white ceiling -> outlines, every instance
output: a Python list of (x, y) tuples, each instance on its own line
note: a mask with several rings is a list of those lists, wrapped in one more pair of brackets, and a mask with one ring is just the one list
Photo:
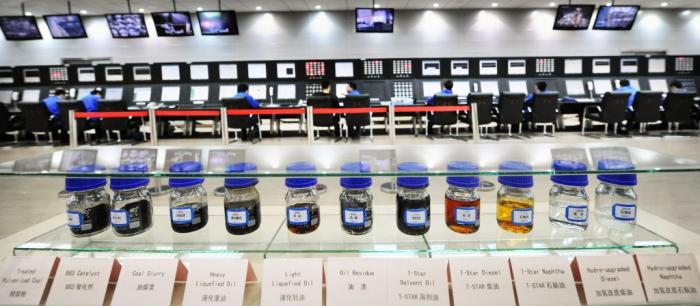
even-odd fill
[[(233, 9), (241, 12), (255, 11), (257, 6), (261, 7), (263, 11), (313, 11), (318, 4), (325, 10), (352, 10), (357, 7), (368, 7), (372, 6), (372, 0), (221, 0), (223, 9)], [(399, 9), (432, 9), (434, 3), (438, 3), (440, 9), (458, 9), (491, 8), (493, 2), (498, 2), (498, 8), (548, 8), (551, 1), (557, 4), (567, 4), (569, 0), (375, 0), (382, 7), (389, 7)], [(21, 13), (20, 6), (24, 1), (26, 10), (36, 15), (67, 13), (66, 0), (0, 0), (0, 15), (17, 15)], [(90, 14), (122, 13), (127, 11), (126, 0), (71, 0), (72, 7), (74, 13), (85, 10)], [(649, 8), (661, 8), (660, 4), (665, 1), (669, 5), (665, 8), (700, 8), (700, 0), (617, 0), (615, 4), (634, 4)], [(144, 8), (146, 12), (169, 11), (173, 9), (172, 0), (132, 0), (132, 9), (135, 13), (139, 8)], [(196, 11), (199, 6), (208, 11), (218, 9), (217, 0), (178, 0), (176, 9), (186, 11)], [(613, 0), (573, 0), (573, 4), (595, 4), (602, 5)]]

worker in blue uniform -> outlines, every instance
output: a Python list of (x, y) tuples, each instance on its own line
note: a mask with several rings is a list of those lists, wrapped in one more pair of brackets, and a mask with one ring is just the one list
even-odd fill
[[(87, 112), (97, 112), (99, 107), (98, 106), (102, 98), (102, 91), (98, 88), (96, 88), (90, 92), (90, 94), (80, 98)], [(94, 129), (95, 131), (96, 141), (101, 142), (104, 134), (101, 128), (99, 118), (89, 118), (87, 129)]]
[[(453, 90), (452, 92), (453, 85), (454, 85), (452, 80), (447, 80), (443, 82), (441, 91), (434, 94), (436, 95), (433, 96), (428, 98), (426, 102), (429, 105), (434, 105), (434, 102), (435, 96), (440, 95), (453, 95)], [(433, 134), (433, 115), (432, 113), (428, 113), (428, 132), (429, 134)]]
[[(350, 137), (354, 139), (359, 139), (362, 134), (362, 127), (360, 126), (353, 126), (347, 125), (349, 137)], [(354, 82), (349, 82), (346, 88), (346, 96), (352, 96), (359, 95), (361, 94), (359, 90), (357, 90), (357, 84)]]
[[(331, 103), (330, 108), (338, 108), (340, 107), (338, 98), (335, 94), (331, 93), (331, 83), (327, 80), (321, 80), (321, 91), (315, 93), (311, 96), (324, 97), (329, 97)], [(336, 138), (341, 138), (342, 134), (339, 123), (340, 119), (340, 115), (336, 114), (334, 116), (333, 114), (334, 130)]]
[[(67, 133), (64, 126), (60, 116), (60, 109), (58, 103), (66, 99), (67, 93), (64, 89), (56, 89), (53, 94), (46, 98), (42, 101), (46, 106), (48, 110), (51, 115), (49, 119), (49, 129), (52, 134), (54, 140), (59, 140), (64, 144), (68, 143)], [(60, 130), (60, 138), (58, 137)], [(29, 120), (30, 118), (26, 118)]]
[[(249, 93), (249, 85), (245, 84), (239, 84), (237, 88), (237, 92), (233, 99), (245, 99), (250, 107), (255, 109), (260, 108), (260, 103), (253, 97)], [(248, 140), (249, 135), (251, 140), (255, 138), (255, 135), (259, 134), (259, 115), (251, 115), (249, 117), (251, 129), (246, 128), (242, 129), (242, 140), (244, 141)], [(248, 133), (251, 132), (251, 135)]]
[(547, 91), (547, 83), (543, 81), (538, 81), (536, 84), (534, 92), (527, 95), (524, 101), (524, 108), (526, 113), (532, 112), (531, 111), (531, 107), (534, 100), (534, 94), (537, 93), (542, 93)]
[(633, 116), (634, 109), (633, 105), (636, 93), (639, 90), (630, 85), (630, 81), (626, 79), (622, 79), (619, 83), (620, 87), (613, 92), (627, 93), (631, 94), (628, 99), (626, 111), (627, 111), (627, 120), (626, 124), (627, 132), (631, 131), (634, 127)]
[(346, 88), (346, 95), (360, 95), (360, 93), (357, 89), (357, 84), (353, 82), (349, 82)]

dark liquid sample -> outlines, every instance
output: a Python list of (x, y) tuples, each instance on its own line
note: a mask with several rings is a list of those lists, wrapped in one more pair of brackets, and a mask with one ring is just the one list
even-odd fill
[[(445, 197), (445, 211), (446, 223), (449, 228), (453, 231), (460, 233), (466, 233), (464, 234), (474, 233), (478, 231), (480, 222), (480, 200), (472, 201), (458, 201)], [(472, 224), (465, 224), (464, 220), (459, 221), (455, 213), (456, 208), (469, 208), (467, 209), (475, 208), (476, 210), (474, 213), (476, 222)]]
[(207, 224), (208, 220), (208, 205), (200, 205), (198, 202), (193, 204), (187, 204), (178, 206), (173, 208), (187, 208), (192, 207), (193, 209), (192, 219), (191, 223), (176, 223), (172, 222), (172, 214), (171, 217), (171, 223), (172, 229), (176, 232), (181, 233), (185, 233), (192, 232), (198, 230), (202, 228)]
[[(407, 199), (397, 194), (397, 225), (400, 231), (408, 235), (421, 235), (427, 233), (430, 227), (430, 199), (429, 195), (421, 199)], [(424, 213), (424, 224), (407, 224), (406, 219), (405, 219), (407, 210), (411, 212), (411, 215), (416, 215), (423, 211)]]
[[(356, 199), (348, 198), (341, 200), (341, 223), (344, 230), (348, 233), (354, 235), (361, 235), (370, 232), (372, 225), (372, 209), (368, 202), (364, 201), (359, 201)], [(347, 218), (346, 209), (351, 212), (359, 214), (364, 210), (364, 222), (360, 223), (354, 223), (346, 219)]]
[[(261, 219), (260, 206), (259, 200), (249, 200), (251, 201), (224, 202), (225, 215), (226, 221), (226, 229), (230, 234), (237, 235), (244, 235), (253, 232), (259, 228)], [(234, 225), (229, 224), (228, 213), (225, 211), (231, 209), (238, 211), (243, 209), (247, 211), (248, 219), (246, 224)]]
[[(303, 234), (310, 233), (314, 231), (319, 227), (320, 223), (320, 218), (319, 207), (317, 203), (302, 203), (298, 204), (295, 204), (287, 207), (287, 226), (289, 231), (296, 234)], [(297, 210), (305, 209), (309, 211), (309, 216), (307, 222), (303, 223), (296, 223), (292, 224), (289, 218), (289, 210)]]
[(123, 206), (120, 210), (126, 211), (129, 215), (129, 223), (125, 226), (112, 226), (115, 232), (120, 235), (129, 236), (138, 234), (148, 229), (152, 224), (152, 219), (151, 202), (147, 200), (141, 200), (141, 201), (130, 203)]
[(98, 205), (85, 209), (84, 214), (81, 211), (82, 219), (82, 223), (80, 227), (69, 227), (70, 231), (75, 235), (79, 235), (80, 236), (94, 234), (100, 232), (104, 230), (109, 226), (110, 222), (110, 215), (109, 206), (106, 204), (98, 204)]

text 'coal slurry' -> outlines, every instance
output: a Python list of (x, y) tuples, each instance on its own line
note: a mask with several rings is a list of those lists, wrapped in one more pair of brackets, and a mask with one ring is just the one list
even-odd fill
[(135, 277), (146, 277), (161, 278), (165, 277), (165, 272), (161, 271), (151, 271), (153, 270), (139, 271), (136, 270), (132, 271), (132, 276)]

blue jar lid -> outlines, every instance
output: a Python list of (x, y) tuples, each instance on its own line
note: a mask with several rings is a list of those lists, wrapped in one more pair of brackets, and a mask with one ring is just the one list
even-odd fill
[[(116, 178), (111, 178), (110, 183), (110, 188), (113, 190), (125, 190), (132, 189), (149, 185), (149, 178), (126, 178), (118, 177)], [(118, 171), (124, 173), (144, 173), (148, 171), (148, 165), (144, 163), (133, 163), (131, 164), (124, 164), (119, 166)]]
[[(584, 187), (588, 185), (588, 176), (584, 174), (582, 175), (551, 175), (551, 181), (558, 184), (569, 186), (580, 187)], [(558, 171), (568, 171), (572, 172), (577, 171), (583, 172), (587, 170), (587, 165), (583, 163), (575, 161), (567, 160), (554, 160), (552, 166), (553, 170)]]
[[(225, 178), (225, 187), (234, 189), (247, 188), (258, 184), (258, 178), (250, 177), (243, 178)], [(257, 171), (257, 165), (254, 163), (239, 162), (241, 163), (235, 163), (227, 166), (226, 173), (238, 173), (253, 172)]]
[[(400, 187), (417, 189), (418, 188), (425, 188), (429, 186), (429, 180), (427, 176), (425, 177), (397, 177), (397, 185)], [(416, 162), (406, 162), (398, 164), (398, 172), (409, 172), (411, 173), (426, 172), (428, 167), (424, 164)]]
[[(106, 177), (66, 177), (65, 182), (65, 187), (66, 191), (71, 192), (76, 192), (85, 191), (105, 186), (107, 183)], [(74, 173), (94, 173), (95, 171), (104, 170), (104, 167), (91, 164), (92, 165), (87, 165), (75, 167), (70, 169), (69, 172)]]
[[(169, 171), (175, 173), (198, 173), (202, 171), (202, 164), (198, 162), (194, 161), (187, 161), (173, 164), (170, 166)], [(180, 188), (189, 187), (201, 184), (204, 182), (204, 178), (199, 178), (194, 177), (190, 178), (169, 178), (169, 186), (176, 188)]]
[[(504, 176), (499, 176), (498, 182), (503, 185), (516, 188), (531, 188), (534, 184), (532, 175), (524, 175), (512, 176), (506, 175)], [(532, 167), (529, 165), (521, 162), (513, 161), (506, 161), (499, 164), (499, 171), (508, 172), (528, 172), (532, 171)]]
[[(628, 186), (637, 186), (637, 175), (633, 173), (628, 174), (598, 174), (597, 179), (603, 182), (617, 185)], [(598, 170), (634, 170), (635, 168), (633, 164), (627, 161), (611, 159), (604, 159), (598, 161)]]
[[(370, 187), (372, 185), (372, 181), (371, 177), (344, 177), (340, 179), (340, 183), (341, 187), (353, 189), (366, 188)], [(368, 173), (372, 170), (369, 164), (364, 162), (351, 162), (341, 165), (341, 172), (350, 173)]]
[[(480, 186), (480, 181), (478, 176), (453, 176), (446, 179), (448, 184), (453, 186), (467, 188), (475, 188)], [(447, 167), (448, 171), (474, 172), (478, 171), (478, 166), (472, 163), (464, 161), (453, 161), (448, 163)]]
[[(317, 178), (313, 177), (307, 177), (295, 178), (291, 177), (285, 179), (285, 185), (289, 188), (306, 188), (314, 186), (318, 184)], [(299, 162), (295, 162), (287, 165), (286, 170), (289, 172), (294, 172), (301, 173), (305, 172), (312, 173), (317, 170), (313, 163), (302, 161)]]

